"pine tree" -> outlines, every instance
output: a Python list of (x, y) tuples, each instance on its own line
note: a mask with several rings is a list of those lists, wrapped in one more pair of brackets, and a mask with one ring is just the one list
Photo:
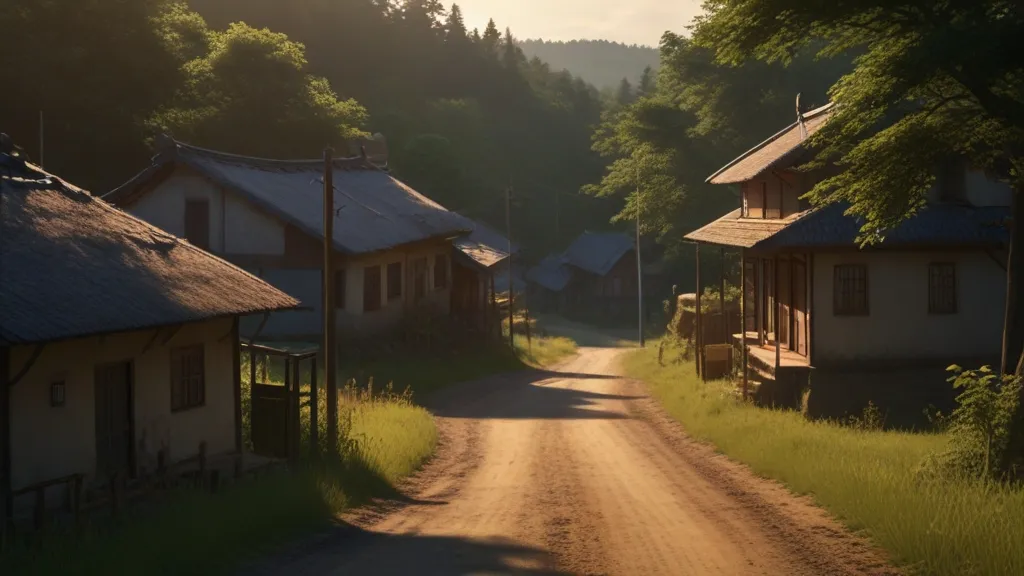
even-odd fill
[(627, 78), (623, 78), (620, 83), (616, 96), (616, 103), (621, 106), (625, 106), (631, 104), (635, 99), (635, 95), (631, 84)]
[(501, 40), (501, 36), (493, 19), (490, 19), (483, 34), (482, 41), (482, 46), (485, 54), (489, 56), (496, 56), (498, 52), (498, 47)]
[(643, 70), (636, 93), (640, 96), (647, 96), (653, 94), (656, 88), (656, 79), (653, 70), (649, 65)]
[(506, 69), (511, 70), (517, 69), (519, 64), (519, 50), (515, 43), (515, 41), (509, 28), (506, 28), (504, 39), (502, 55), (502, 62)]
[(456, 44), (464, 42), (467, 38), (467, 31), (460, 7), (456, 4), (452, 4), (451, 8), (449, 12), (444, 26), (445, 30), (446, 41), (450, 44)]

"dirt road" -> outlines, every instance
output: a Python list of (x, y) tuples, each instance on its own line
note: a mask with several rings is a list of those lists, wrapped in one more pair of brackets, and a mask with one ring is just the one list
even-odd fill
[(894, 574), (874, 548), (845, 531), (820, 510), (687, 438), (646, 395), (642, 384), (614, 377), (620, 350), (590, 348), (555, 371), (506, 376), (450, 388), (431, 402), (443, 434), (439, 455), (402, 489), (414, 502), (360, 511), (346, 519), (348, 524), (264, 566), (269, 574), (576, 574), (771, 575)]

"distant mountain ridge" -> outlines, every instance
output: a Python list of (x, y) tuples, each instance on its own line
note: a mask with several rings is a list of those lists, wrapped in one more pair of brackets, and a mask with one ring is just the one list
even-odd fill
[(520, 40), (519, 45), (528, 58), (537, 57), (551, 66), (555, 71), (564, 69), (592, 84), (599, 89), (614, 88), (626, 77), (634, 86), (638, 81), (645, 67), (649, 66), (657, 70), (660, 53), (657, 48), (638, 45), (629, 45), (617, 42), (602, 40), (547, 41), (539, 39)]

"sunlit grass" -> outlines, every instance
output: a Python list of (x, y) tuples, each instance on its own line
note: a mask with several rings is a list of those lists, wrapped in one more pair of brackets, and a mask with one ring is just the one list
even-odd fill
[(692, 436), (712, 443), (723, 453), (750, 466), (758, 474), (779, 480), (795, 492), (809, 495), (854, 530), (862, 530), (890, 553), (895, 562), (919, 574), (952, 575), (974, 574), (983, 575), (1024, 574), (1024, 490), (986, 484), (925, 482), (917, 477), (916, 468), (927, 455), (945, 448), (945, 435), (861, 431), (828, 423), (809, 421), (797, 412), (767, 410), (738, 402), (723, 383), (703, 383), (696, 377), (692, 362), (659, 367), (656, 345), (626, 356), (624, 368), (629, 375), (648, 382), (653, 393)]

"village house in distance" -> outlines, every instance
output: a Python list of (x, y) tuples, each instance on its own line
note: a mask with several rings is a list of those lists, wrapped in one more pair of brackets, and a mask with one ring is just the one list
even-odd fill
[[(272, 314), (266, 322), (258, 316), (243, 322), (243, 334), (267, 340), (292, 341), (319, 341), (322, 333), (323, 197), (323, 160), (273, 160), (241, 156), (191, 146), (163, 136), (152, 165), (125, 184), (104, 196), (110, 202), (247, 270), (302, 301), (300, 309)], [(335, 221), (333, 230), (336, 318), (338, 332), (341, 338), (385, 334), (397, 328), (412, 310), (430, 309), (436, 315), (450, 315), (453, 303), (463, 318), (472, 313), (474, 323), (479, 326), (490, 301), (488, 277), (508, 253), (499, 246), (485, 245), (473, 235), (478, 224), (437, 204), (398, 180), (379, 165), (380, 155), (373, 159), (363, 156), (333, 160)], [(457, 249), (465, 256), (473, 275), (453, 275), (452, 258)], [(468, 240), (454, 245), (453, 241), (468, 236)]]
[[(953, 397), (944, 369), (953, 362), (974, 366), (998, 361), (1006, 291), (1005, 272), (1007, 233), (1011, 189), (954, 160), (945, 165), (924, 209), (887, 235), (880, 245), (860, 250), (855, 241), (861, 224), (845, 214), (844, 204), (813, 208), (801, 197), (826, 175), (796, 169), (809, 158), (803, 142), (821, 128), (832, 114), (832, 104), (803, 114), (798, 120), (710, 176), (709, 183), (739, 186), (741, 207), (685, 236), (697, 244), (699, 259), (718, 258), (719, 247), (740, 251), (743, 264), (745, 321), (724, 331), (704, 323), (702, 344), (716, 344), (708, 334), (730, 334), (751, 379), (768, 384), (777, 396), (791, 402), (810, 383), (809, 412), (838, 417), (848, 406), (863, 407), (869, 400), (894, 416), (901, 411), (919, 416), (927, 404), (946, 405)], [(717, 286), (719, 278), (705, 278), (704, 285)]]
[(299, 302), (237, 267), (113, 207), (102, 200), (19, 158), (4, 135), (0, 154), (0, 421), (0, 523), (11, 519), (12, 509), (33, 508), (33, 486), (51, 486), (47, 503), (61, 504), (69, 478), (79, 485), (107, 485), (113, 477), (129, 480), (204, 452), (212, 460), (242, 454), (242, 432), (239, 317), (294, 308)]

